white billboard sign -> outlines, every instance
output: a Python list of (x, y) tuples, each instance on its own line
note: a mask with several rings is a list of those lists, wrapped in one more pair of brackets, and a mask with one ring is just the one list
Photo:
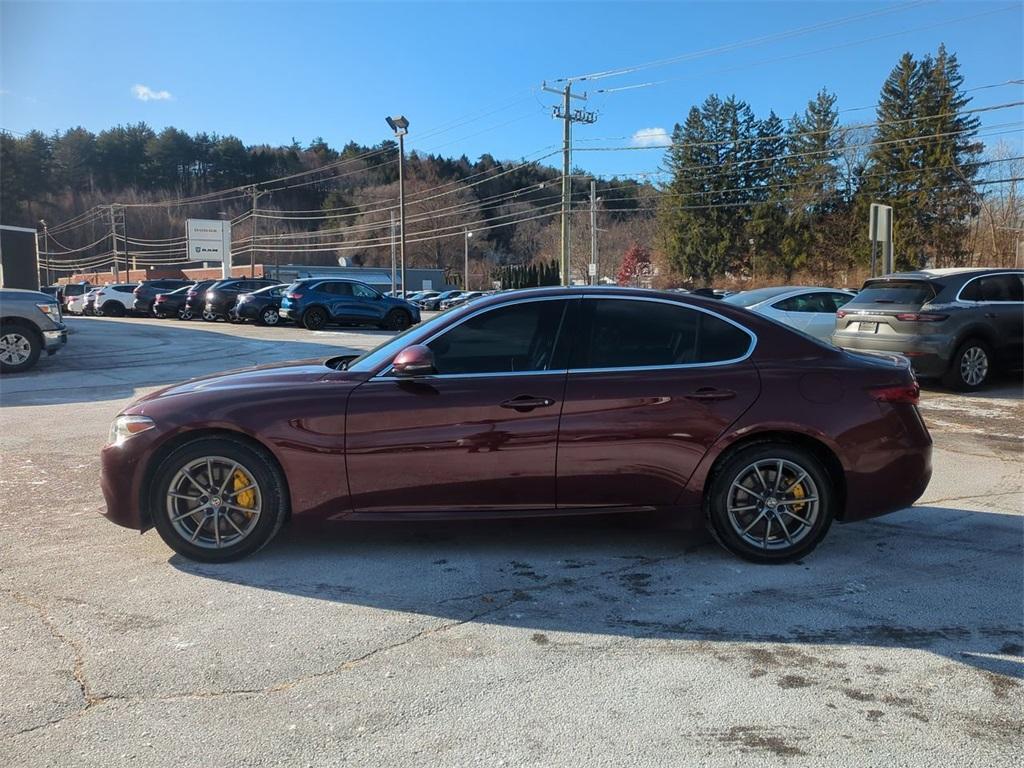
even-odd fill
[(214, 220), (188, 219), (186, 223), (187, 229), (187, 244), (189, 261), (221, 262), (223, 266), (223, 275), (229, 278), (231, 263), (230, 255), (231, 237), (231, 225), (230, 221)]

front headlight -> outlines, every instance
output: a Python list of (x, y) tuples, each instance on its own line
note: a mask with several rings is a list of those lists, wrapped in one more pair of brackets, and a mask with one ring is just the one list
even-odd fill
[(132, 436), (141, 432), (146, 431), (155, 427), (153, 420), (147, 417), (139, 415), (121, 415), (114, 420), (111, 426), (109, 438), (109, 443), (115, 445), (119, 445)]
[(36, 306), (55, 323), (60, 322), (60, 318), (59, 305), (55, 303), (38, 303)]

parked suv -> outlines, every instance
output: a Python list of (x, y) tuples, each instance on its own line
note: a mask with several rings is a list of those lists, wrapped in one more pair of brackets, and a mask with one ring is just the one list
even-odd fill
[(332, 278), (307, 278), (291, 283), (281, 301), (280, 317), (300, 323), (310, 330), (318, 330), (333, 322), (370, 324), (391, 330), (403, 330), (420, 321), (420, 312), (418, 307), (404, 299), (385, 296), (369, 286), (357, 281)]
[(205, 294), (205, 304), (202, 311), (202, 319), (209, 321), (215, 321), (219, 319), (228, 319), (229, 313), (233, 307), (239, 294), (247, 293), (278, 284), (278, 281), (261, 278), (224, 279), (215, 283), (208, 288)]
[(215, 280), (205, 280), (197, 282), (186, 291), (186, 296), (182, 306), (177, 315), (180, 320), (190, 320), (196, 316), (201, 314), (206, 302), (206, 293), (209, 288), (219, 281)]
[[(76, 283), (70, 283), (60, 286), (60, 301), (62, 305), (62, 311), (67, 311), (69, 301), (75, 297), (82, 297), (91, 290), (94, 286), (87, 281)], [(80, 299), (80, 303), (85, 301)]]
[(93, 308), (93, 313), (98, 316), (105, 316), (122, 317), (132, 311), (135, 298), (133, 292), (135, 288), (135, 284), (115, 284), (103, 286), (96, 291)]
[(134, 299), (133, 307), (134, 311), (146, 316), (151, 314), (156, 296), (160, 293), (168, 293), (182, 287), (189, 285), (191, 281), (180, 279), (156, 279), (141, 281), (133, 291)]
[(1024, 271), (1001, 269), (938, 269), (894, 274), (867, 281), (859, 294), (838, 311), (833, 343), (845, 349), (897, 353), (908, 357), (920, 378), (940, 378), (946, 386), (963, 390), (977, 390), (987, 382), (996, 366), (1016, 369), (1024, 365)]
[(35, 365), (42, 351), (51, 356), (67, 342), (67, 331), (61, 315), (60, 307), (55, 298), (42, 292), (17, 289), (0, 289), (0, 373), (14, 373), (26, 371)]

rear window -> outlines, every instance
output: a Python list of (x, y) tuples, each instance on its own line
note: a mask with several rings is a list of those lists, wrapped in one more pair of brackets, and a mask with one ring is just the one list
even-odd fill
[(934, 285), (928, 281), (904, 280), (906, 281), (888, 281), (866, 282), (864, 287), (850, 303), (858, 305), (873, 304), (888, 304), (906, 306), (921, 306), (936, 296), (936, 290)]

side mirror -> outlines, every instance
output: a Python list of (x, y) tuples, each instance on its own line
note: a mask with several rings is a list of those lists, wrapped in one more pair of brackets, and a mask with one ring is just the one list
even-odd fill
[(436, 373), (433, 352), (425, 345), (412, 345), (400, 351), (393, 360), (391, 372), (395, 377), (408, 378), (427, 375)]

